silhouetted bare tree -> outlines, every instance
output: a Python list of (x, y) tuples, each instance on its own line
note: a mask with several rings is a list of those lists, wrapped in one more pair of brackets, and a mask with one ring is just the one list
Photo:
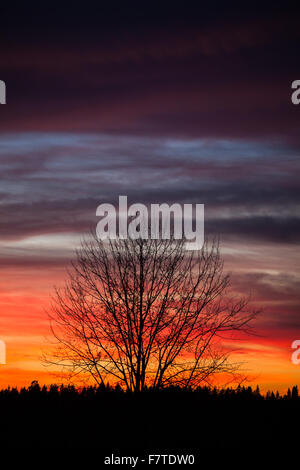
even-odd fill
[(85, 242), (77, 252), (77, 258), (68, 274), (69, 278), (64, 288), (56, 291), (50, 317), (52, 331), (57, 341), (57, 347), (50, 361), (68, 369), (72, 374), (89, 373), (98, 384), (116, 381), (130, 390), (141, 391), (147, 386), (158, 388), (172, 384), (188, 387), (194, 387), (209, 380), (211, 376), (219, 372), (232, 372), (237, 366), (230, 363), (228, 353), (218, 347), (216, 339), (228, 334), (249, 330), (249, 323), (258, 312), (248, 310), (246, 298), (233, 299), (228, 297), (229, 275), (223, 273), (223, 265), (217, 241), (210, 246), (206, 242), (201, 251), (186, 251), (184, 240), (150, 240), (136, 239), (105, 241), (95, 239)]

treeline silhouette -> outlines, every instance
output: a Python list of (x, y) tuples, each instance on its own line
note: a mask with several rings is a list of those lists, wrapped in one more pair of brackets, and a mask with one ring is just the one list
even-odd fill
[[(89, 386), (80, 388), (73, 385), (61, 385), (53, 384), (47, 387), (46, 385), (41, 387), (37, 381), (33, 381), (29, 387), (15, 388), (10, 387), (0, 390), (0, 400), (9, 398), (12, 399), (25, 397), (37, 399), (50, 399), (54, 397), (62, 401), (66, 397), (71, 397), (83, 400), (103, 396), (104, 393), (110, 393), (115, 395), (131, 395), (138, 396), (133, 392), (126, 391), (118, 385), (113, 386), (111, 385)], [(208, 386), (193, 388), (182, 388), (178, 386), (171, 386), (162, 388), (158, 391), (149, 387), (141, 394), (150, 393), (155, 396), (165, 393), (180, 394), (187, 396), (187, 394), (196, 394), (202, 398), (235, 399), (252, 399), (277, 400), (296, 399), (300, 398), (297, 384), (292, 389), (288, 388), (287, 393), (282, 395), (278, 392), (269, 391), (265, 394), (262, 394), (258, 385), (254, 391), (251, 386), (239, 386), (235, 388), (230, 387), (224, 388), (213, 388)]]
[(141, 393), (126, 392), (117, 386), (86, 387), (78, 389), (73, 386), (61, 386), (55, 385), (41, 387), (36, 381), (27, 388), (9, 388), (0, 391), (0, 414), (1, 420), (0, 437), (1, 446), (28, 448), (58, 448), (65, 449), (92, 448), (104, 454), (112, 452), (129, 455), (129, 451), (143, 453), (160, 453), (214, 449), (219, 450), (249, 449), (249, 446), (273, 450), (292, 447), (297, 441), (297, 430), (300, 407), (300, 399), (297, 385), (282, 395), (272, 392), (262, 394), (258, 388), (244, 387), (219, 389), (207, 387), (200, 387), (194, 390), (171, 387), (157, 391), (149, 389)]

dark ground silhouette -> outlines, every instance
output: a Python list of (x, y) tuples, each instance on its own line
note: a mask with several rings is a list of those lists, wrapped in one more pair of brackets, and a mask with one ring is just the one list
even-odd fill
[(0, 391), (0, 413), (1, 419), (0, 438), (1, 446), (8, 447), (36, 449), (76, 449), (92, 448), (103, 455), (111, 452), (129, 455), (129, 451), (140, 453), (162, 453), (184, 451), (196, 452), (215, 450), (230, 452), (235, 449), (251, 449), (251, 452), (261, 449), (274, 453), (284, 449), (294, 448), (299, 440), (297, 431), (300, 406), (297, 386), (283, 396), (271, 392), (264, 396), (248, 387), (219, 390), (207, 388), (199, 388), (195, 391), (170, 388), (159, 391), (147, 391), (137, 394), (122, 391), (117, 387), (90, 387), (77, 390), (73, 386), (63, 387), (54, 386), (41, 388), (36, 381), (28, 388), (19, 390), (12, 388)]

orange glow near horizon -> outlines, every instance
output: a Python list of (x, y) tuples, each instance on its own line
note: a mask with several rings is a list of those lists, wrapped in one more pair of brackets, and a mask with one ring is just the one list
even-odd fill
[[(46, 312), (50, 307), (50, 298), (54, 285), (62, 285), (66, 276), (67, 261), (60, 266), (16, 267), (1, 268), (1, 277), (2, 281), (0, 299), (0, 339), (6, 342), (7, 354), (7, 364), (0, 366), (0, 388), (28, 386), (34, 380), (38, 380), (41, 385), (58, 382), (57, 375), (43, 365), (41, 357), (43, 352), (49, 347), (51, 336)], [(248, 379), (245, 383), (254, 386), (258, 384), (263, 392), (277, 389), (281, 392), (285, 392), (287, 388), (299, 383), (300, 365), (294, 365), (291, 361), (291, 344), (294, 339), (293, 333), (280, 335), (280, 330), (268, 330), (266, 321), (262, 322), (263, 318), (271, 318), (277, 307), (276, 300), (265, 298), (258, 292), (256, 305), (263, 305), (265, 310), (262, 319), (258, 319), (256, 335), (245, 338), (241, 341), (232, 342), (228, 341), (225, 346), (233, 350), (232, 360), (243, 363), (242, 368)], [(238, 274), (242, 268), (235, 255), (231, 252), (230, 256), (225, 253), (225, 259), (233, 275), (233, 280), (238, 278)], [(237, 281), (236, 290), (241, 292), (241, 287)], [(251, 264), (250, 258), (246, 264)], [(249, 257), (254, 257), (253, 252)]]

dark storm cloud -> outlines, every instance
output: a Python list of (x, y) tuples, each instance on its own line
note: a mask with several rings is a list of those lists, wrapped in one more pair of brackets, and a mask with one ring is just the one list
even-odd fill
[[(298, 303), (291, 307), (287, 306), (287, 298), (282, 298), (282, 303), (272, 308), (272, 307), (265, 310), (259, 321), (259, 326), (262, 331), (268, 332), (266, 336), (279, 337), (284, 337), (288, 338), (291, 342), (295, 339), (295, 335), (298, 336), (300, 329), (300, 319), (299, 310), (300, 304), (298, 298)], [(265, 299), (268, 299), (267, 294)]]
[(224, 221), (219, 219), (215, 220), (209, 220), (206, 224), (206, 229), (208, 233), (214, 233), (221, 234), (225, 239), (228, 235), (236, 241), (240, 239), (247, 240), (263, 240), (271, 242), (284, 243), (291, 243), (300, 244), (300, 218), (288, 216), (288, 217), (281, 216), (279, 212), (278, 216), (271, 217), (267, 216), (252, 216), (241, 218), (232, 218)]
[(272, 336), (293, 338), (296, 332), (300, 330), (300, 317), (299, 310), (300, 306), (299, 287), (299, 275), (294, 272), (276, 271), (266, 272), (254, 270), (250, 272), (241, 271), (233, 273), (232, 278), (232, 282), (235, 291), (245, 295), (251, 293), (251, 298), (256, 305), (260, 305), (262, 312), (258, 319), (257, 326), (262, 335), (264, 331), (270, 333), (272, 330)]
[[(1, 54), (1, 72), (8, 85), (8, 106), (2, 110), (2, 130), (94, 131), (140, 135), (246, 138), (282, 136), (298, 144), (299, 111), (290, 103), (291, 83), (298, 75), (297, 47), (300, 30), (297, 17), (286, 8), (282, 12), (277, 4), (265, 9), (261, 5), (251, 13), (238, 7), (230, 8), (226, 3), (226, 8), (203, 6), (197, 11), (184, 11), (174, 6), (158, 15), (148, 16), (147, 8), (112, 10), (102, 8), (93, 15), (91, 10), (60, 10), (59, 18), (52, 18), (51, 13), (37, 8), (34, 15), (29, 15), (27, 27), (21, 12), (16, 11), (15, 34), (3, 35), (4, 48)], [(18, 21), (24, 26), (17, 29)]]

